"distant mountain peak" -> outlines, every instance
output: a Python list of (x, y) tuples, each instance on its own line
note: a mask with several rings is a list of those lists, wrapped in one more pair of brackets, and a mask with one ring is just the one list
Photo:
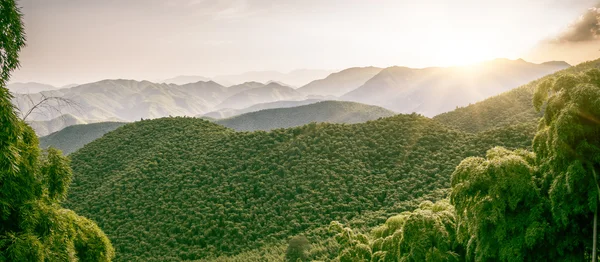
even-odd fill
[(573, 66), (568, 63), (564, 61), (548, 61), (541, 64), (544, 65), (548, 65), (557, 66), (569, 67)]
[(265, 85), (267, 86), (271, 84), (275, 84), (281, 86), (287, 87), (291, 87), (291, 86), (279, 81), (271, 80), (267, 82), (266, 83)]

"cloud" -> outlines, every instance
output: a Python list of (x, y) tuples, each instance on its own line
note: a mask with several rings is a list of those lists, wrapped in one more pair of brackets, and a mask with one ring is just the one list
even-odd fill
[(558, 35), (559, 36), (552, 40), (552, 42), (561, 43), (573, 43), (593, 41), (600, 39), (600, 7), (593, 7), (589, 9), (588, 8), (587, 12), (580, 16), (579, 19), (569, 26), (567, 30)]

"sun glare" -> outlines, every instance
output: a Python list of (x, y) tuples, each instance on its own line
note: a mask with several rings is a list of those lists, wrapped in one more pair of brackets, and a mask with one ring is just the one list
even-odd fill
[(441, 66), (467, 66), (476, 64), (484, 61), (491, 60), (499, 57), (493, 50), (477, 45), (470, 44), (466, 41), (462, 42), (458, 42), (450, 43), (442, 47), (437, 55), (437, 59)]

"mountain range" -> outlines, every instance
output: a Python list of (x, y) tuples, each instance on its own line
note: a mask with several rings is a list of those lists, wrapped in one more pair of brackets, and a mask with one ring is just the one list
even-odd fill
[(14, 93), (21, 94), (26, 94), (37, 93), (45, 91), (55, 90), (59, 88), (50, 85), (41, 83), (31, 82), (27, 82), (29, 83), (12, 83), (7, 85), (8, 90)]
[[(299, 104), (295, 107), (286, 107), (260, 110), (255, 106), (244, 110), (256, 110), (233, 117), (212, 121), (215, 123), (239, 131), (254, 131), (259, 130), (268, 131), (274, 129), (296, 127), (315, 122), (338, 123), (352, 124), (365, 122), (395, 115), (394, 112), (378, 107), (353, 102), (335, 101), (321, 101), (306, 100), (298, 102), (310, 104), (304, 105)], [(121, 122), (105, 122), (103, 123), (82, 124), (76, 123), (52, 134), (40, 137), (40, 147), (45, 148), (51, 146), (61, 150), (65, 155), (74, 152), (88, 143), (121, 126), (128, 124)], [(283, 105), (292, 105), (287, 102), (275, 102), (261, 105), (268, 106)]]
[(157, 81), (155, 82), (181, 85), (190, 83), (213, 81), (225, 86), (237, 85), (249, 82), (257, 82), (266, 83), (274, 81), (284, 85), (289, 85), (293, 87), (297, 87), (302, 86), (316, 79), (321, 79), (335, 71), (329, 70), (301, 69), (299, 70), (294, 70), (287, 73), (284, 73), (276, 71), (258, 71), (246, 72), (241, 74), (221, 75), (213, 77), (208, 77), (193, 75), (183, 75), (167, 79)]
[(253, 131), (260, 130), (267, 131), (275, 129), (301, 126), (312, 122), (319, 123), (341, 123), (352, 124), (365, 122), (395, 115), (396, 113), (380, 107), (351, 102), (341, 101), (324, 101), (296, 107), (268, 109), (244, 114), (220, 120), (214, 121), (216, 123), (233, 129), (237, 131)]
[(415, 112), (431, 117), (441, 113), (450, 111), (458, 107), (466, 106), (470, 104), (501, 93), (546, 75), (569, 67), (570, 65), (564, 62), (551, 62), (539, 64), (535, 64), (520, 60), (497, 59), (473, 66), (465, 67), (434, 67), (419, 69), (403, 67), (391, 67), (384, 69), (361, 86), (341, 96), (340, 100), (354, 101), (362, 103), (376, 105), (401, 113), (410, 113)]
[[(397, 113), (419, 113), (429, 117), (480, 101), (559, 70), (569, 67), (566, 62), (550, 62), (539, 64), (530, 63), (522, 60), (497, 59), (468, 67), (434, 67), (418, 69), (403, 67), (391, 67), (383, 69), (375, 67), (351, 68), (327, 75), (298, 88), (287, 86), (281, 82), (273, 81), (260, 82), (262, 76), (270, 74), (259, 72), (244, 74), (260, 79), (227, 86), (217, 83), (218, 79), (177, 85), (173, 84), (118, 79), (114, 80), (103, 80), (98, 82), (30, 94), (16, 94), (14, 101), (21, 111), (26, 111), (32, 106), (30, 101), (38, 101), (45, 97), (57, 96), (71, 101), (77, 106), (64, 108), (58, 103), (50, 104), (61, 109), (34, 115), (30, 121), (49, 121), (67, 113), (87, 123), (105, 121), (129, 122), (141, 119), (150, 119), (171, 116), (192, 116), (205, 115), (210, 118), (232, 117), (237, 114), (248, 112), (245, 108), (282, 101), (327, 100), (352, 101), (382, 107)], [(294, 71), (294, 76), (314, 75), (312, 70)], [(38, 134), (48, 134), (39, 130)]]

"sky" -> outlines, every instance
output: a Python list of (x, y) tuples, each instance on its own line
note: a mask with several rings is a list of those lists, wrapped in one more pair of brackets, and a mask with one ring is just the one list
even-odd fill
[(252, 71), (273, 70), (285, 72), (297, 69), (341, 69), (358, 66), (373, 66), (386, 67), (395, 65), (417, 67), (462, 65), (501, 57), (514, 59), (521, 58), (535, 62), (563, 60), (573, 64), (600, 57), (598, 37), (598, 10), (590, 7), (600, 6), (597, 0), (302, 0), (21, 0), (17, 3), (22, 7), (27, 35), (27, 47), (21, 52), (21, 68), (13, 74), (12, 82), (41, 82), (59, 86), (75, 83), (84, 83), (108, 78), (145, 79), (150, 80), (170, 78), (179, 75), (199, 75), (208, 77)]

